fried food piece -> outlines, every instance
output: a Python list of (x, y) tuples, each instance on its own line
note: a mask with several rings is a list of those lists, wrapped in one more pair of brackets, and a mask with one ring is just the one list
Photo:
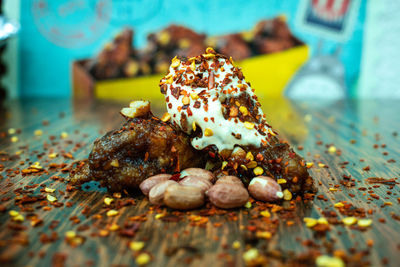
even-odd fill
[[(142, 181), (150, 176), (161, 173), (173, 173), (189, 167), (204, 167), (204, 153), (198, 151), (191, 147), (189, 138), (185, 133), (176, 130), (168, 123), (160, 120), (152, 115), (149, 108), (145, 108), (137, 106), (132, 108), (130, 112), (123, 108), (122, 112), (132, 117), (127, 119), (127, 121), (120, 129), (112, 131), (94, 142), (93, 148), (89, 156), (88, 160), (77, 164), (77, 168), (72, 171), (70, 175), (70, 180), (72, 184), (80, 184), (92, 180), (96, 180), (113, 192), (131, 191), (137, 189)], [(136, 105), (132, 104), (131, 107)]]

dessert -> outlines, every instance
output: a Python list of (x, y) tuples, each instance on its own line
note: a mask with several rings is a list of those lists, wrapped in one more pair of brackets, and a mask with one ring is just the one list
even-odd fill
[(288, 144), (280, 142), (276, 133), (267, 122), (254, 91), (244, 78), (242, 71), (235, 66), (232, 59), (217, 53), (209, 47), (205, 54), (187, 59), (180, 59), (176, 57), (172, 60), (169, 72), (160, 82), (160, 88), (165, 97), (168, 112), (171, 118), (171, 123), (182, 131), (191, 136), (191, 143), (194, 148), (203, 151), (208, 154), (211, 168), (215, 173), (222, 175), (235, 175), (241, 178), (246, 185), (252, 177), (267, 174), (275, 178), (280, 184), (283, 189), (287, 189), (292, 193), (300, 193), (313, 190), (313, 182), (307, 171), (304, 160), (291, 149)]

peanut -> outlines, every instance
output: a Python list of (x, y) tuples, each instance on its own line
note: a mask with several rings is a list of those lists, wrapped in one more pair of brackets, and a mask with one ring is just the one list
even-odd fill
[(165, 205), (171, 208), (181, 210), (187, 210), (197, 208), (204, 204), (204, 195), (203, 190), (197, 187), (178, 185), (180, 184), (174, 184), (167, 187), (165, 191), (164, 197), (164, 201)]
[(168, 180), (171, 176), (170, 174), (159, 174), (150, 177), (143, 181), (139, 186), (144, 195), (148, 196), (151, 189), (153, 187), (160, 182)]
[(254, 178), (253, 178), (250, 183), (248, 187), (248, 190), (251, 196), (258, 200), (269, 202), (277, 201), (283, 197), (283, 195), (281, 187), (273, 178), (265, 176), (258, 176)]
[(241, 185), (239, 186), (244, 186), (242, 182), (238, 177), (234, 176), (223, 176), (219, 178), (218, 179), (215, 184), (227, 183)]
[(208, 181), (213, 182), (215, 179), (215, 177), (213, 173), (207, 170), (199, 168), (189, 168), (184, 170), (180, 173), (180, 177), (183, 178), (187, 176), (197, 176), (201, 178), (207, 179)]
[(249, 195), (247, 191), (243, 186), (236, 183), (219, 183), (211, 187), (207, 192), (209, 198), (211, 203), (217, 207), (226, 209), (233, 208), (242, 207), (248, 201)]
[(159, 183), (152, 187), (149, 193), (149, 200), (151, 204), (158, 205), (163, 204), (164, 196), (166, 189), (171, 185), (178, 184), (178, 183), (172, 180), (167, 180)]
[(210, 181), (204, 178), (200, 178), (199, 176), (187, 176), (178, 183), (185, 186), (190, 186), (199, 188), (201, 189), (203, 193), (209, 189), (210, 187), (211, 189), (212, 184)]

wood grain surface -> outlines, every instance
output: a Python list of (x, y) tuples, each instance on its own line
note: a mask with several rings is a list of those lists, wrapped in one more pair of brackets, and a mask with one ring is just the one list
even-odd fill
[[(47, 100), (24, 100), (8, 102), (0, 113), (0, 266), (137, 266), (138, 255), (150, 255), (148, 266), (242, 266), (246, 264), (242, 254), (254, 247), (261, 256), (260, 265), (277, 266), (285, 264), (310, 266), (306, 259), (311, 251), (326, 255), (342, 257), (348, 266), (400, 266), (400, 193), (397, 180), (389, 185), (368, 183), (368, 177), (395, 178), (399, 177), (400, 147), (398, 133), (400, 129), (400, 104), (395, 101), (345, 101), (330, 103), (315, 101), (292, 103), (282, 99), (261, 102), (269, 122), (280, 134), (281, 138), (288, 140), (307, 161), (315, 164), (310, 170), (319, 190), (312, 202), (295, 201), (281, 204), (283, 211), (278, 211), (275, 206), (266, 206), (272, 216), (268, 218), (259, 215), (266, 205), (253, 203), (253, 207), (227, 211), (212, 209), (217, 215), (210, 216), (210, 207), (190, 212), (178, 213), (162, 207), (152, 207), (141, 194), (119, 199), (91, 185), (89, 189), (68, 191), (67, 183), (61, 180), (69, 175), (60, 168), (49, 168), (50, 163), (68, 163), (87, 157), (94, 139), (121, 124), (123, 120), (117, 112), (127, 103), (89, 102), (74, 102), (64, 99)], [(319, 234), (303, 222), (303, 217), (328, 217), (330, 230)], [(354, 215), (358, 221), (363, 217), (372, 219), (372, 226), (364, 227), (342, 225), (341, 219)], [(36, 174), (22, 175), (21, 170), (26, 169), (37, 161), (45, 170)], [(252, 225), (259, 229), (266, 228), (272, 237), (251, 238)], [(74, 231), (82, 243), (75, 246), (65, 238), (66, 231)], [(163, 104), (153, 100), (152, 107), (157, 116), (164, 112)], [(142, 251), (133, 251), (129, 245), (131, 241), (144, 241)], [(15, 222), (9, 213), (13, 209), (24, 217), (24, 222)], [(353, 206), (340, 212), (333, 204), (344, 201)], [(119, 210), (119, 215), (110, 217), (105, 214), (111, 209)], [(106, 196), (114, 198), (113, 204), (107, 206), (103, 201)], [(58, 199), (51, 204), (45, 197), (50, 194)], [(28, 196), (37, 196), (36, 201), (29, 202)], [(45, 192), (45, 187), (57, 190), (52, 193)], [(292, 213), (284, 212), (291, 207), (296, 207)], [(41, 130), (43, 135), (34, 135), (35, 130)], [(50, 153), (57, 153), (58, 157), (50, 158)]]

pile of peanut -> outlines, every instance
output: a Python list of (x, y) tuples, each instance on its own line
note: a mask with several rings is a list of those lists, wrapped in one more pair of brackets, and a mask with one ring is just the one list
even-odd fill
[(244, 206), (249, 201), (249, 194), (255, 199), (267, 202), (272, 202), (281, 199), (284, 195), (280, 186), (274, 179), (266, 176), (257, 176), (252, 179), (247, 189), (239, 178), (235, 176), (223, 176), (216, 179), (212, 172), (198, 168), (190, 168), (182, 171), (177, 182), (171, 174), (159, 174), (148, 178), (139, 185), (144, 195), (148, 196), (150, 203), (157, 205), (165, 205), (173, 209), (184, 210), (194, 209), (203, 206), (208, 198), (211, 203), (217, 207), (225, 209), (236, 208)]

